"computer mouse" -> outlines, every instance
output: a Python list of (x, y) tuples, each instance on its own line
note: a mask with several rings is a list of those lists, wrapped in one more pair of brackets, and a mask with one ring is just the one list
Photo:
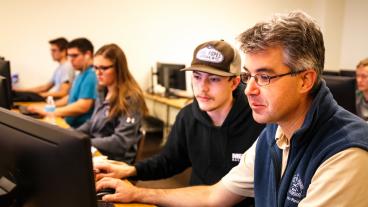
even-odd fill
[(96, 193), (97, 199), (98, 200), (102, 200), (102, 198), (104, 195), (113, 194), (115, 193), (115, 189), (109, 188), (105, 188), (107, 189), (102, 189)]

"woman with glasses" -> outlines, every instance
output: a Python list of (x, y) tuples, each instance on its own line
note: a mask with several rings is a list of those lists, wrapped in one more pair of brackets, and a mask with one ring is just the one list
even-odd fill
[(129, 163), (133, 162), (135, 158), (137, 149), (137, 144), (142, 136), (140, 130), (142, 118), (147, 112), (147, 108), (145, 104), (142, 91), (137, 83), (129, 71), (125, 55), (121, 48), (115, 44), (109, 44), (100, 48), (95, 54), (93, 62), (99, 85), (99, 96), (95, 104), (95, 109), (91, 119), (78, 128), (77, 130), (85, 133), (91, 136), (92, 145), (98, 149), (102, 154), (106, 155), (110, 159), (122, 161)]

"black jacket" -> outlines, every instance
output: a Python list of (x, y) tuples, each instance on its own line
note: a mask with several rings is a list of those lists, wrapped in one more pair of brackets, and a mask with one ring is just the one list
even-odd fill
[(215, 127), (206, 112), (200, 110), (196, 100), (182, 109), (179, 113), (169, 135), (168, 140), (162, 152), (150, 158), (136, 164), (137, 174), (136, 179), (145, 180), (149, 180), (167, 178), (179, 173), (192, 166), (192, 173), (190, 183), (192, 185), (207, 185), (216, 183), (233, 167), (237, 165), (240, 159), (239, 155), (245, 152), (254, 142), (262, 130), (264, 126), (258, 124), (253, 120), (252, 113), (244, 93), (244, 85), (240, 85), (233, 93), (234, 99), (234, 104), (232, 108), (221, 127)]

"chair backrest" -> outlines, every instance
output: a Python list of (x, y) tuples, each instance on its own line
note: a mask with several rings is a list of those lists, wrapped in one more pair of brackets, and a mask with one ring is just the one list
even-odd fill
[(140, 128), (140, 132), (142, 133), (142, 137), (141, 138), (138, 142), (137, 147), (137, 151), (135, 159), (133, 163), (135, 163), (137, 161), (142, 159), (143, 157), (143, 152), (145, 140), (146, 134), (146, 132), (144, 128)]
[(324, 75), (322, 76), (326, 83), (327, 87), (329, 88), (334, 98), (337, 102), (340, 105), (349, 111), (355, 114), (356, 114), (355, 98), (356, 82), (354, 77), (338, 76), (334, 76)]

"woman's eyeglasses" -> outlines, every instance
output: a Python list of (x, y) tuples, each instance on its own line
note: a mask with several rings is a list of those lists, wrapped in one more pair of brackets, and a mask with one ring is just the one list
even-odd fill
[(100, 72), (100, 70), (105, 71), (113, 67), (113, 65), (107, 66), (98, 66), (94, 65), (93, 67), (95, 70), (99, 70)]

